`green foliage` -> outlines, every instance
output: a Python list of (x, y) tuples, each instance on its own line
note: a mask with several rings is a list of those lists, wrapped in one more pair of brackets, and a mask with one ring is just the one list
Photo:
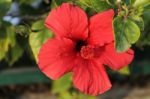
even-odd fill
[(128, 19), (124, 19), (119, 17), (117, 17), (114, 19), (114, 23), (115, 39), (115, 43), (116, 49), (118, 52), (122, 52), (128, 50), (131, 46), (131, 44), (134, 44), (139, 38), (140, 34), (140, 30), (138, 26), (132, 21)]
[(135, 15), (131, 16), (130, 19), (136, 23), (139, 27), (141, 30), (142, 32), (144, 29), (144, 21), (142, 17)]
[(96, 97), (87, 95), (80, 93), (79, 94), (75, 94), (74, 98), (75, 96), (76, 98), (74, 99), (96, 99)]
[(5, 58), (5, 59), (9, 64), (10, 66), (15, 62), (21, 57), (23, 53), (23, 49), (17, 44), (11, 48), (7, 54)]
[(51, 8), (52, 9), (58, 7), (58, 5), (56, 1), (55, 0), (51, 0), (51, 6), (50, 4)]
[(133, 6), (135, 7), (144, 6), (150, 4), (150, 0), (136, 0)]
[(40, 20), (36, 22), (32, 25), (31, 29), (35, 31), (38, 31), (36, 32), (32, 32), (32, 30), (29, 36), (29, 41), (31, 48), (37, 62), (37, 55), (38, 57), (39, 50), (43, 44), (47, 39), (52, 37), (52, 35), (51, 31), (46, 28), (45, 28), (44, 24), (44, 20)]
[(68, 74), (59, 79), (53, 82), (52, 87), (52, 93), (60, 95), (59, 96), (59, 98), (57, 99), (72, 99), (72, 96), (70, 92), (69, 94), (69, 91), (72, 85), (71, 80), (71, 74)]
[(140, 36), (140, 32), (143, 32), (144, 30), (144, 21), (142, 17), (143, 13), (145, 9), (144, 7), (150, 4), (149, 0), (142, 0), (144, 1), (138, 0), (127, 0), (124, 2), (125, 1), (120, 1), (122, 2), (118, 3), (119, 11), (117, 15), (117, 17), (115, 17), (114, 22), (115, 41), (115, 45), (116, 49), (118, 52), (122, 52), (128, 50), (132, 45), (133, 44), (137, 42)]
[(6, 36), (5, 34), (3, 37), (3, 39), (1, 35), (2, 35), (2, 30), (0, 33), (0, 52), (1, 50), (0, 56), (0, 60), (1, 60), (5, 57), (6, 53), (8, 50), (9, 41), (7, 37)]
[[(66, 75), (59, 79), (54, 82), (53, 81), (53, 86), (52, 90), (53, 88), (52, 92), (55, 93), (62, 93), (69, 90), (70, 89), (72, 84), (71, 83), (71, 74), (66, 74)], [(62, 85), (63, 84), (65, 85)]]
[(138, 42), (137, 41), (136, 46), (140, 48), (141, 49), (145, 49), (143, 47), (147, 45), (150, 45), (150, 27), (149, 29), (150, 21), (150, 5), (149, 5), (145, 7), (144, 8), (143, 14), (142, 17), (143, 15), (144, 25), (144, 29), (143, 33), (142, 33), (140, 38)]
[(118, 71), (120, 74), (129, 75), (130, 74), (129, 67), (127, 66), (123, 68)]
[(5, 55), (8, 50), (9, 40), (6, 33), (6, 29), (4, 27), (4, 23), (2, 24), (1, 22), (0, 31), (1, 29), (0, 34), (0, 50), (1, 52), (0, 56), (0, 60), (2, 60), (5, 56)]
[(12, 2), (12, 0), (0, 0), (0, 22), (2, 19), (1, 20), (2, 16), (4, 16), (7, 12), (9, 9)]
[(109, 4), (104, 0), (79, 0), (79, 4), (80, 3), (90, 8), (96, 12), (101, 12), (110, 8)]
[(9, 42), (11, 45), (10, 46), (14, 47), (15, 46), (17, 42), (16, 41), (16, 36), (15, 38), (16, 35), (14, 31), (14, 27), (12, 26), (10, 26), (5, 29), (7, 29), (6, 33), (7, 31), (7, 37), (8, 35)]
[(6, 60), (9, 64), (10, 65), (11, 65), (21, 57), (23, 53), (23, 49), (21, 49), (21, 48), (18, 44), (16, 37), (16, 32), (15, 34), (14, 25), (13, 27), (10, 23), (3, 21), (2, 22), (2, 23), (0, 27), (0, 49), (1, 53), (0, 56), (0, 60), (5, 59), (5, 62)]
[(71, 76), (73, 75), (69, 74), (66, 74), (66, 75), (59, 79), (53, 82), (52, 87), (52, 91), (54, 94), (58, 94), (59, 95), (58, 99), (96, 99), (96, 97), (89, 96), (81, 93), (76, 92), (74, 89), (70, 89), (72, 88), (72, 83)]

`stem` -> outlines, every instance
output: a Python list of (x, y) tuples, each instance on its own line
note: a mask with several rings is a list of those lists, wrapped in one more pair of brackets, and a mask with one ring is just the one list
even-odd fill
[(119, 13), (122, 9), (121, 4), (121, 0), (117, 0), (118, 11)]
[(105, 1), (111, 6), (114, 5), (108, 0)]

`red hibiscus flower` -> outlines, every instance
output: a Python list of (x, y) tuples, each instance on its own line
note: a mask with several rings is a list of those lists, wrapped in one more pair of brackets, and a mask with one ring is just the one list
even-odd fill
[(57, 79), (66, 73), (72, 72), (73, 76), (73, 82), (74, 86), (84, 93), (92, 95), (97, 95), (103, 93), (111, 88), (111, 84), (109, 80), (105, 70), (104, 65), (108, 65), (112, 70), (117, 70), (129, 64), (132, 60), (134, 56), (134, 52), (130, 49), (123, 53), (116, 53), (114, 46), (114, 42), (112, 22), (114, 14), (112, 9), (95, 15), (90, 18), (87, 17), (85, 12), (80, 8), (74, 5), (68, 3), (64, 3), (59, 7), (51, 11), (47, 18), (46, 17), (45, 25), (55, 33), (55, 38), (49, 40), (44, 44), (40, 50), (38, 58), (38, 63), (39, 67), (43, 73), (53, 80)]

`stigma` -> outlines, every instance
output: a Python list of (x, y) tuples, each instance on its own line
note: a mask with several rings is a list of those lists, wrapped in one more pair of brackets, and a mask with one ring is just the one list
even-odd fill
[(94, 57), (95, 55), (95, 50), (93, 46), (88, 45), (86, 46), (82, 46), (81, 51), (80, 49), (80, 54), (82, 58), (86, 59), (90, 59)]

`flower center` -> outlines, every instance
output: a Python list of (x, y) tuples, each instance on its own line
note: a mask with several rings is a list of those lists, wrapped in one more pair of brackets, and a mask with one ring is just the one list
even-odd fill
[(86, 46), (82, 46), (81, 50), (80, 51), (81, 57), (83, 57), (85, 59), (89, 59), (93, 58), (95, 54), (95, 50), (94, 50), (93, 46), (88, 45)]
[(87, 45), (86, 41), (80, 40), (79, 41), (78, 40), (75, 48), (77, 52), (81, 52), (80, 51), (82, 47), (82, 46), (86, 46)]
[(75, 49), (80, 55), (82, 58), (86, 59), (90, 59), (94, 57), (95, 55), (95, 50), (94, 46), (88, 45), (86, 41), (80, 40), (78, 41), (77, 41)]

